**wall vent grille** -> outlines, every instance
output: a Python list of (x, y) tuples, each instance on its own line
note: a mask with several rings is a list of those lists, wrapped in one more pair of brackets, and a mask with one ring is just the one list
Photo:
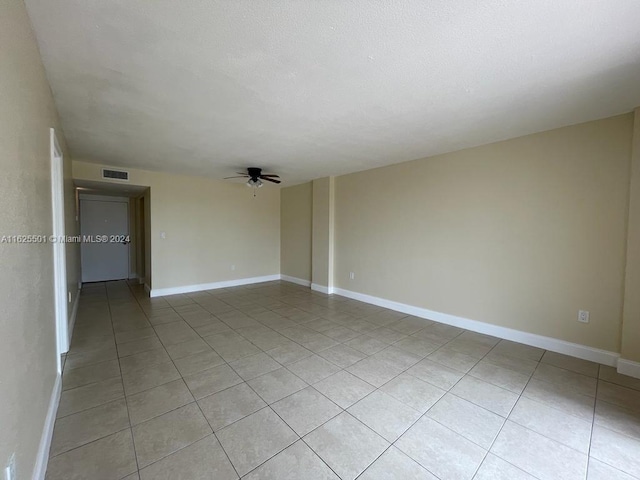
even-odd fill
[(102, 177), (108, 179), (114, 179), (118, 180), (127, 181), (129, 180), (129, 172), (125, 171), (116, 170), (110, 169), (102, 169)]

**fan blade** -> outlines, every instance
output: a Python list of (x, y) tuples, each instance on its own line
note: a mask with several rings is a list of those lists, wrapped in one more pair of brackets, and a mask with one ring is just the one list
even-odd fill
[(247, 172), (235, 172), (239, 175), (248, 175)]
[(275, 174), (264, 174), (260, 176), (267, 177), (280, 178), (280, 176)]
[(249, 178), (249, 176), (247, 175), (243, 175), (241, 176), (225, 177), (224, 178), (224, 179), (228, 179), (243, 178)]
[(264, 180), (274, 183), (279, 184), (282, 182), (279, 180), (277, 180), (263, 176), (260, 176), (261, 179)]

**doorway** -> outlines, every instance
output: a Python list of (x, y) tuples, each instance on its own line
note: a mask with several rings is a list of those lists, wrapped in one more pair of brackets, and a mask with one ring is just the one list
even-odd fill
[(80, 197), (80, 228), (82, 240), (81, 248), (82, 278), (83, 283), (128, 279), (129, 275), (130, 256), (129, 247), (131, 240), (129, 228), (129, 199), (122, 197), (84, 196)]

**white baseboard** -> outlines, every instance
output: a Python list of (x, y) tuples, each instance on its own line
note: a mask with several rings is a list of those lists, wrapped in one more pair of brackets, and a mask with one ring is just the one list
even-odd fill
[(279, 276), (281, 280), (300, 285), (307, 287), (311, 287), (311, 281), (283, 274)]
[(35, 480), (44, 480), (47, 468), (51, 443), (61, 392), (62, 384), (61, 375), (57, 373), (51, 395), (48, 409), (42, 433), (32, 478)]
[(254, 277), (203, 284), (190, 285), (157, 289), (151, 289), (150, 293), (150, 297), (154, 297), (171, 295), (195, 292), (223, 288), (280, 280), (280, 274), (266, 276)]
[(76, 294), (68, 326), (68, 345), (71, 346), (72, 337), (76, 320), (79, 303), (80, 298), (81, 288), (79, 288)]
[(522, 331), (434, 311), (389, 300), (339, 288), (335, 288), (333, 293), (346, 297), (411, 315), (454, 326), (468, 330), (560, 353), (614, 367), (618, 365), (619, 353), (599, 349), (554, 338)]
[(311, 284), (311, 290), (330, 295), (334, 293), (335, 291), (333, 287), (328, 287), (323, 285), (312, 283)]
[(625, 359), (619, 358), (617, 366), (617, 371), (618, 373), (640, 379), (640, 363)]

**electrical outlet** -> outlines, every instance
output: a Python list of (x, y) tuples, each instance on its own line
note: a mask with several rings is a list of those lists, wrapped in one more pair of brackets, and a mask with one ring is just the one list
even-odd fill
[(234, 271), (236, 270), (236, 266), (235, 265), (231, 265), (231, 270)]
[(349, 275), (350, 280), (354, 280), (355, 278), (355, 274), (354, 272), (350, 272)]
[(578, 321), (582, 323), (589, 323), (589, 311), (585, 311), (581, 310), (578, 313)]
[(16, 473), (15, 458), (15, 454), (12, 454), (12, 455), (7, 466), (6, 466), (4, 474), (5, 476), (4, 480), (16, 480), (17, 478)]
[(68, 292), (68, 303), (71, 303), (72, 299), (72, 297), (71, 292)]

